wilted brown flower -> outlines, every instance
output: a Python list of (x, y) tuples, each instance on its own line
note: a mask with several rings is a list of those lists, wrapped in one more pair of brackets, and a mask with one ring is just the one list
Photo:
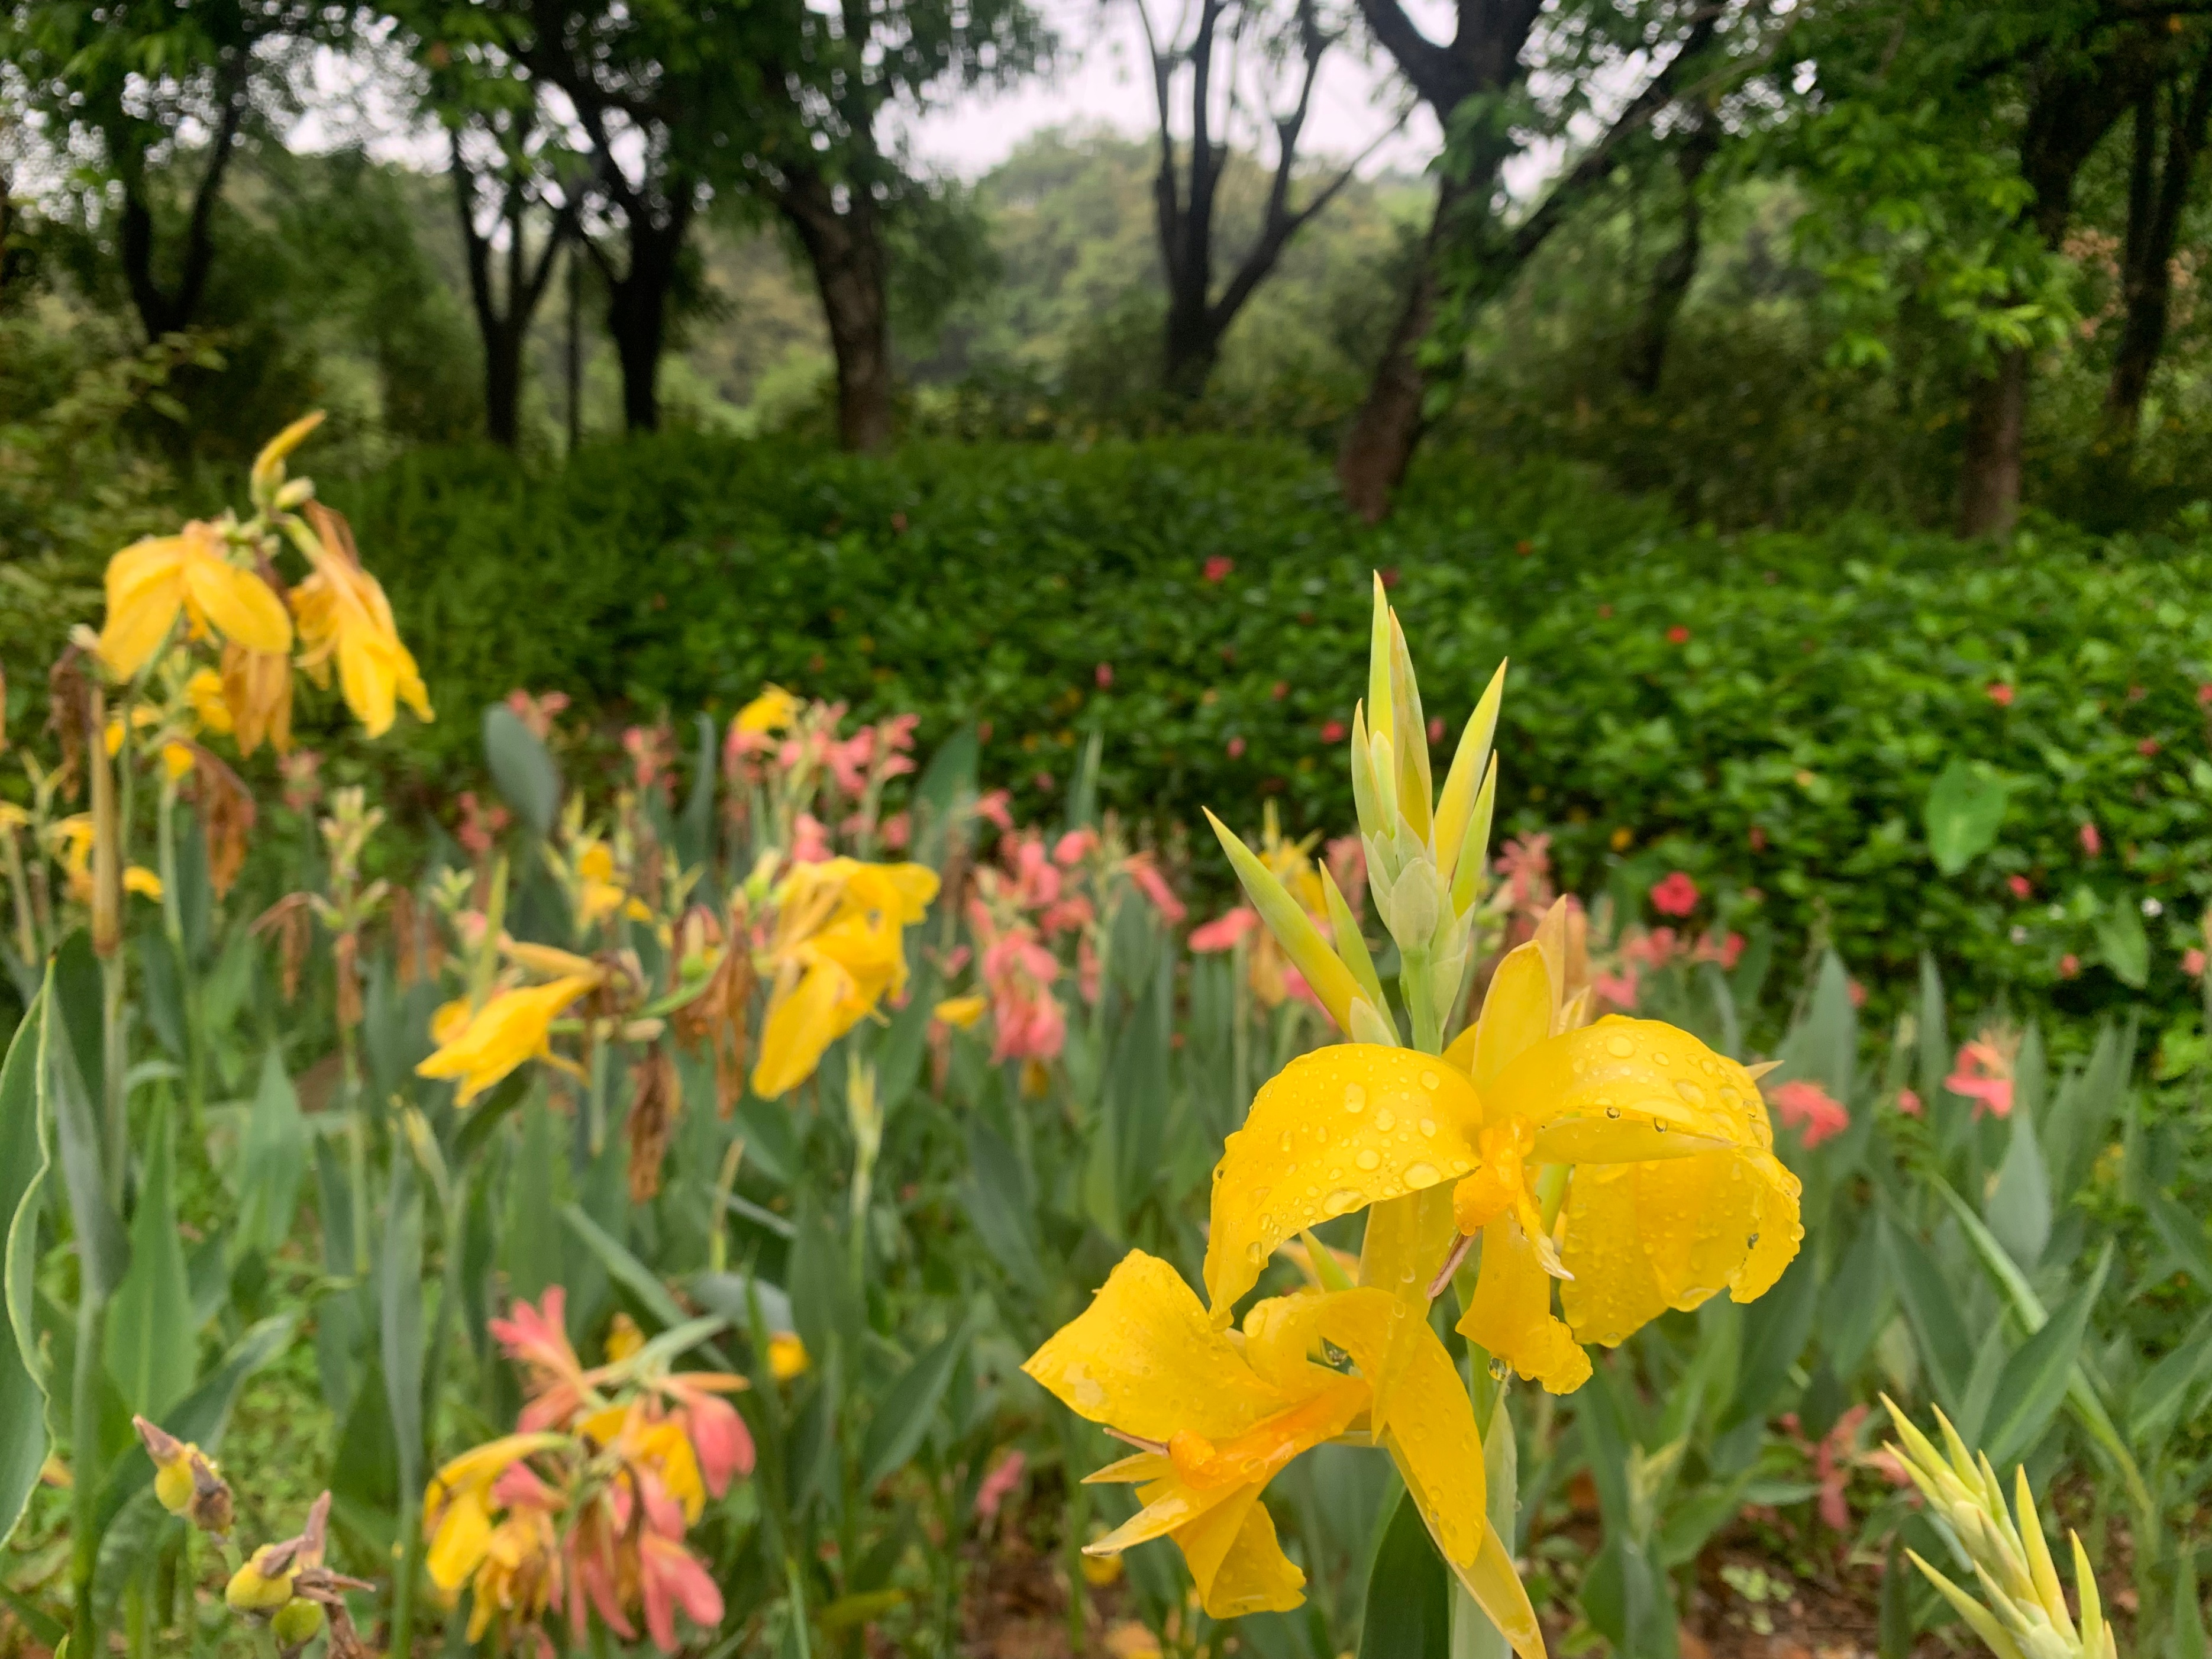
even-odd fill
[(293, 684), (291, 662), (283, 653), (256, 653), (234, 641), (225, 642), (222, 661), (222, 697), (231, 715), (234, 738), (241, 756), (251, 756), (265, 739), (281, 757), (289, 753), (291, 746), (290, 717)]
[(682, 1082), (674, 1061), (665, 1049), (656, 1042), (632, 1070), (632, 1101), (628, 1119), (629, 1146), (629, 1179), (632, 1203), (644, 1203), (657, 1196), (660, 1188), (662, 1166), (672, 1130), (683, 1109)]
[(244, 864), (258, 811), (251, 793), (233, 769), (198, 744), (187, 744), (193, 756), (191, 796), (205, 836), (210, 880), (217, 899), (227, 896)]
[(679, 1041), (694, 1053), (702, 1044), (710, 1045), (714, 1060), (718, 1112), (726, 1120), (744, 1092), (748, 1046), (747, 1018), (756, 979), (750, 953), (744, 947), (742, 919), (733, 915), (727, 940), (712, 913), (696, 906), (685, 917), (682, 927), (684, 955), (720, 945), (720, 954), (701, 994), (672, 1012), (671, 1021)]
[(283, 994), (288, 1004), (296, 998), (301, 973), (312, 935), (311, 899), (307, 894), (295, 892), (278, 900), (252, 923), (250, 931), (257, 935), (275, 934), (279, 947)]

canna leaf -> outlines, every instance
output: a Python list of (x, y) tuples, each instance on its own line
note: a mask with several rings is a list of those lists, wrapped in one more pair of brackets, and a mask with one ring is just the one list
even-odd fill
[(1498, 768), (1497, 755), (1492, 753), (1476, 794), (1455, 861), (1450, 889), (1451, 903), (1455, 915), (1463, 916), (1481, 895), (1487, 876), (1487, 851), (1493, 816)]
[(1368, 1000), (1378, 1010), (1389, 1006), (1360, 927), (1325, 863), (1319, 867), (1335, 951), (1352, 973)]
[(0, 1071), (0, 1218), (6, 1218), (6, 1286), (9, 1329), (0, 1329), (0, 1541), (11, 1534), (29, 1501), (50, 1446), (46, 1416), (47, 1400), (30, 1304), (35, 1261), (35, 1243), (48, 1158), (48, 1139), (40, 1109), (40, 1051), (54, 1026), (46, 1018), (49, 994), (43, 992), (33, 1000), (15, 1034)]

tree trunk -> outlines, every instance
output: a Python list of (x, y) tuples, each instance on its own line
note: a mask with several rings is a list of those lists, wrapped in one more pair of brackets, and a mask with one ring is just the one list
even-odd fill
[(485, 361), (486, 430), (492, 441), (512, 450), (519, 445), (522, 356), (520, 330), (502, 324), (486, 326), (483, 331)]
[(1437, 202), (1415, 272), (1365, 399), (1341, 441), (1335, 465), (1346, 503), (1367, 524), (1377, 523), (1388, 514), (1392, 497), (1403, 479), (1424, 425), (1429, 376), (1419, 360), (1419, 352), (1435, 319), (1438, 294), (1437, 259), (1466, 188), (1446, 176), (1440, 179)]
[(1202, 395), (1218, 358), (1220, 336), (1201, 293), (1194, 305), (1186, 302), (1188, 296), (1178, 292), (1172, 295), (1165, 325), (1163, 384), (1169, 395), (1184, 403), (1195, 403)]
[(1702, 119), (1677, 150), (1676, 161), (1683, 191), (1681, 232), (1675, 244), (1655, 263), (1643, 312), (1629, 348), (1626, 369), (1631, 386), (1644, 397), (1655, 396), (1660, 386), (1673, 325), (1696, 274), (1701, 251), (1701, 212), (1698, 192), (1698, 179), (1717, 149), (1718, 137), (1710, 121)]
[(207, 162), (194, 196), (185, 228), (177, 286), (173, 293), (163, 293), (155, 273), (155, 227), (146, 186), (143, 155), (131, 157), (123, 170), (124, 204), (118, 246), (127, 286), (149, 343), (189, 327), (198, 316), (213, 258), (212, 220), (246, 112), (246, 83), (250, 66), (250, 51), (239, 48), (224, 70), (221, 83), (224, 103), (222, 115), (210, 141)]
[(2141, 410), (2168, 330), (2171, 302), (2172, 263), (2198, 155), (2206, 141), (2208, 116), (2212, 114), (2212, 55), (2200, 64), (2185, 99), (2179, 84), (2172, 86), (2162, 167), (2158, 155), (2157, 91), (2148, 91), (2136, 103), (2122, 283), (2125, 311), (2106, 397), (2106, 420), (2107, 442), (2124, 464), (2130, 457), (2140, 427)]
[(855, 453), (878, 453), (890, 448), (894, 435), (892, 368), (889, 347), (886, 290), (887, 260), (875, 204), (863, 191), (850, 191), (842, 213), (829, 182), (817, 174), (793, 173), (781, 193), (781, 205), (810, 258), (832, 345), (836, 373), (839, 440), (843, 449)]
[(1978, 379), (1972, 386), (1960, 488), (1958, 533), (1966, 538), (2002, 535), (2013, 528), (2021, 499), (2021, 459), (2030, 356), (2024, 348), (2005, 352), (1993, 374)]
[(609, 289), (608, 327), (616, 346), (622, 378), (625, 426), (632, 433), (658, 429), (658, 373), (665, 343), (668, 304), (695, 200), (690, 187), (683, 187), (663, 220), (655, 216), (647, 205), (634, 199), (624, 206), (627, 269), (617, 276), (603, 259), (600, 265)]

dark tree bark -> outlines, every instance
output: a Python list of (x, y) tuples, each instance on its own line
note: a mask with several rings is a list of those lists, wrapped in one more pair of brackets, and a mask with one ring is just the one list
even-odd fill
[(2136, 103), (2128, 214), (2121, 274), (2124, 315), (2106, 398), (2106, 440), (2123, 459), (2130, 457), (2140, 427), (2142, 405), (2164, 343), (2169, 323), (2172, 259), (2198, 157), (2207, 140), (2208, 119), (2212, 119), (2212, 52), (2206, 53), (2185, 88), (2178, 79), (2164, 87), (2168, 108), (2162, 159), (2160, 155), (2158, 109), (2160, 88), (2153, 87)]
[(29, 264), (29, 253), (21, 238), (22, 211), (12, 192), (12, 180), (3, 163), (0, 165), (0, 310), (4, 310), (15, 296), (15, 290), (23, 281)]
[(1676, 241), (1656, 261), (1640, 316), (1627, 353), (1626, 373), (1632, 387), (1646, 398), (1656, 395), (1662, 380), (1672, 329), (1697, 270), (1701, 252), (1701, 210), (1698, 188), (1700, 177), (1717, 151), (1720, 134), (1708, 114), (1701, 110), (1674, 149), (1674, 161), (1682, 192), (1680, 231)]
[(502, 284), (494, 282), (495, 249), (492, 238), (479, 228), (476, 216), (478, 179), (464, 157), (460, 131), (452, 132), (450, 168), (465, 243), (471, 297), (484, 355), (486, 430), (492, 441), (511, 449), (518, 444), (523, 356), (530, 325), (543, 297), (556, 257), (574, 228), (574, 204), (562, 204), (535, 259), (529, 258), (525, 245), (530, 198), (522, 179), (510, 169), (501, 193), (500, 219), (507, 232)]
[[(2154, 64), (2133, 40), (2099, 55), (2069, 52), (2058, 55), (2057, 66), (2035, 78), (2020, 145), (2021, 173), (2035, 195), (2021, 218), (2049, 250), (2062, 245), (2070, 217), (2073, 191), (2083, 163), (2142, 94)], [(1958, 499), (1958, 533), (1966, 538), (2006, 534), (2018, 517), (2031, 366), (2027, 351), (2016, 348), (2002, 354), (1992, 368), (1971, 383)]]
[(879, 453), (890, 448), (894, 434), (893, 380), (888, 326), (888, 263), (879, 210), (870, 192), (856, 187), (840, 192), (818, 173), (790, 168), (784, 173), (778, 203), (808, 255), (832, 343), (836, 367), (839, 436), (842, 447), (857, 453)]
[[(1680, 74), (1714, 40), (1723, 9), (1714, 4), (1700, 9), (1674, 53), (1526, 220), (1509, 232), (1492, 209), (1503, 167), (1517, 149), (1510, 134), (1494, 123), (1478, 129), (1462, 149), (1463, 172), (1441, 173), (1436, 209), (1416, 271), (1364, 402), (1341, 440), (1336, 465), (1347, 505), (1370, 524), (1383, 516), (1418, 445), (1434, 381), (1443, 368), (1424, 363), (1422, 348), (1446, 300), (1464, 309), (1493, 298), (1616, 164), (1622, 144), (1648, 127), (1677, 95)], [(1542, 9), (1541, 0), (1458, 0), (1455, 38), (1447, 46), (1427, 39), (1395, 0), (1358, 0), (1368, 26), (1448, 132), (1454, 129), (1455, 113), (1469, 98), (1509, 93), (1524, 77), (1522, 52)], [(1448, 250), (1464, 260), (1447, 295), (1443, 257)]]
[[(1358, 159), (1340, 171), (1302, 208), (1290, 207), (1299, 143), (1320, 68), (1333, 40), (1322, 27), (1311, 0), (1299, 0), (1297, 17), (1301, 62), (1297, 98), (1289, 112), (1272, 118), (1278, 150), (1261, 230), (1218, 296), (1214, 291), (1214, 219), (1218, 185), (1231, 153), (1211, 132), (1212, 64), (1220, 24), (1236, 0), (1203, 0), (1190, 46), (1180, 51), (1155, 39), (1148, 13), (1144, 15), (1155, 87), (1159, 157), (1154, 190), (1157, 222), (1169, 299), (1164, 327), (1163, 384), (1170, 393), (1187, 401), (1202, 396), (1228, 330), (1256, 289), (1272, 273), (1290, 240), (1333, 200), (1352, 177)], [(1191, 131), (1186, 174), (1172, 131), (1173, 79), (1179, 57), (1189, 59)]]
[(222, 106), (187, 217), (175, 287), (165, 291), (156, 273), (157, 238), (144, 155), (135, 151), (117, 158), (124, 198), (119, 223), (119, 252), (128, 289), (149, 342), (189, 327), (198, 313), (213, 259), (213, 216), (247, 111), (251, 46), (234, 47), (217, 82)]
[(696, 202), (696, 191), (687, 183), (659, 204), (624, 185), (614, 193), (623, 214), (624, 263), (620, 270), (595, 241), (586, 244), (609, 289), (608, 326), (617, 350), (623, 383), (625, 426), (631, 433), (658, 429), (658, 372), (666, 341), (669, 304)]

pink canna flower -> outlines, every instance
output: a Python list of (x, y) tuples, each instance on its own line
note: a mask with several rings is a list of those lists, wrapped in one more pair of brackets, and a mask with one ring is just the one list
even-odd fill
[(1079, 938), (1077, 953), (1077, 975), (1079, 992), (1085, 1005), (1096, 1006), (1100, 994), (1103, 965), (1089, 938), (1086, 934)]
[(1595, 1001), (1624, 1012), (1632, 1012), (1636, 1008), (1639, 992), (1638, 977), (1634, 969), (1618, 975), (1595, 973), (1590, 982)]
[(1847, 1129), (1850, 1121), (1847, 1109), (1817, 1083), (1805, 1079), (1792, 1079), (1775, 1086), (1767, 1096), (1785, 1126), (1799, 1129), (1802, 1144), (1808, 1150)]
[(1188, 939), (1190, 951), (1200, 954), (1218, 953), (1230, 950), (1259, 925), (1260, 919), (1255, 910), (1246, 906), (1239, 906), (1221, 916), (1194, 929)]
[(1187, 908), (1173, 892), (1150, 853), (1140, 852), (1129, 855), (1121, 867), (1154, 907), (1164, 921), (1171, 926), (1180, 923), (1187, 915)]
[[(1018, 926), (992, 939), (983, 952), (980, 971), (994, 1002), (994, 1062), (1015, 1059), (1045, 1061), (1056, 1058), (1065, 1044), (1065, 1012), (1049, 988), (1060, 971), (1054, 955), (1038, 942), (1026, 926)], [(986, 921), (977, 931), (983, 934), (989, 926)]]
[(1510, 884), (1514, 908), (1523, 911), (1548, 909), (1553, 896), (1548, 852), (1549, 834), (1535, 834), (1524, 838), (1508, 838), (1494, 862), (1497, 871)]
[(2207, 967), (2207, 954), (2203, 948), (2192, 946), (2185, 951), (2181, 963), (2183, 972), (2191, 978), (2202, 978)]
[(2014, 1103), (2013, 1062), (2018, 1042), (2006, 1034), (1992, 1030), (1962, 1045), (1955, 1058), (1952, 1074), (1944, 1080), (1950, 1092), (1975, 1101), (1974, 1116), (1988, 1115), (2002, 1119), (2008, 1116)]
[(728, 1373), (673, 1373), (652, 1383), (653, 1389), (670, 1402), (691, 1444), (704, 1483), (711, 1495), (721, 1497), (734, 1477), (749, 1476), (756, 1465), (756, 1448), (742, 1417), (723, 1395), (746, 1388), (746, 1379)]
[(1020, 1449), (1009, 1450), (987, 1474), (979, 1485), (975, 1501), (975, 1513), (987, 1523), (994, 1520), (1000, 1507), (1018, 1488), (1025, 1469), (1025, 1455)]
[(1362, 916), (1368, 883), (1364, 842), (1356, 832), (1328, 841), (1324, 847), (1324, 860), (1354, 918)]
[(2100, 855), (2102, 848), (2101, 835), (2094, 823), (2085, 821), (2080, 827), (2078, 833), (2080, 843), (2086, 856), (2094, 859)]
[(791, 853), (793, 862), (799, 864), (817, 864), (830, 861), (834, 855), (826, 826), (809, 813), (801, 812), (797, 815), (793, 828), (793, 842)]
[(678, 1649), (674, 1615), (678, 1607), (703, 1629), (713, 1631), (725, 1613), (722, 1595), (702, 1564), (682, 1544), (680, 1530), (670, 1535), (657, 1526), (648, 1525), (639, 1535), (637, 1570), (639, 1589), (648, 1637), (663, 1653), (674, 1654)]
[(1010, 791), (1001, 788), (988, 792), (978, 797), (974, 805), (974, 811), (976, 816), (991, 823), (1002, 831), (1011, 833), (1013, 827), (1010, 807)]
[(1064, 868), (1073, 868), (1096, 850), (1099, 844), (1097, 831), (1086, 826), (1065, 832), (1054, 846), (1052, 856), (1054, 863)]
[(530, 1399), (517, 1421), (522, 1432), (534, 1432), (566, 1423), (582, 1406), (589, 1384), (584, 1370), (565, 1332), (565, 1288), (556, 1284), (546, 1288), (538, 1306), (520, 1299), (511, 1305), (507, 1317), (489, 1319), (487, 1328), (509, 1358), (525, 1370)]
[(1695, 908), (1699, 900), (1699, 891), (1694, 881), (1686, 872), (1678, 870), (1671, 872), (1651, 888), (1649, 896), (1654, 909), (1662, 915), (1676, 917), (1687, 917)]
[(908, 813), (901, 811), (884, 820), (880, 828), (880, 836), (886, 848), (895, 852), (902, 852), (908, 848), (911, 841), (911, 820)]
[(1820, 1486), (1817, 1509), (1824, 1522), (1837, 1533), (1850, 1529), (1850, 1515), (1845, 1495), (1850, 1468), (1856, 1461), (1852, 1449), (1859, 1427), (1869, 1413), (1870, 1407), (1862, 1403), (1845, 1411), (1816, 1447), (1814, 1458), (1815, 1476)]
[(1904, 1115), (1916, 1118), (1923, 1117), (1923, 1104), (1916, 1091), (1909, 1088), (1900, 1088), (1897, 1094), (1896, 1104), (1898, 1110)]

